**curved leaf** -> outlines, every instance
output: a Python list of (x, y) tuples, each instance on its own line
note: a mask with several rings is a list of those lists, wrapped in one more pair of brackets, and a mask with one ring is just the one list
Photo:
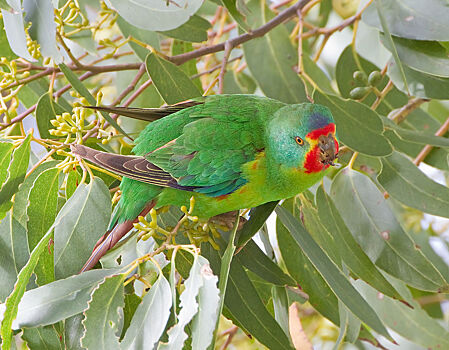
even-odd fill
[(201, 96), (201, 92), (199, 90), (185, 73), (178, 67), (172, 63), (162, 58), (154, 53), (150, 53), (146, 59), (146, 63), (147, 71), (162, 98), (169, 104), (174, 104), (195, 97)]
[(340, 213), (354, 237), (371, 260), (378, 266), (390, 274), (404, 281), (413, 287), (424, 290), (435, 291), (447, 288), (447, 283), (439, 272), (424, 255), (406, 232), (402, 228), (385, 200), (383, 195), (376, 186), (368, 177), (352, 169), (344, 168), (333, 180), (330, 194), (333, 200), (338, 203), (341, 209)]
[(382, 170), (377, 178), (379, 182), (387, 191), (391, 196), (404, 204), (431, 214), (449, 218), (449, 189), (445, 186), (439, 184), (433, 181), (429, 178), (410, 161), (399, 153), (396, 152), (388, 157), (382, 158)]
[(278, 206), (276, 212), (282, 222), (290, 232), (293, 237), (310, 260), (326, 281), (329, 286), (350, 311), (363, 322), (379, 333), (391, 340), (391, 337), (373, 309), (371, 307), (354, 288), (346, 277), (328, 257), (312, 238), (299, 221), (294, 218), (292, 214), (282, 207)]
[(137, 27), (148, 30), (157, 31), (161, 31), (170, 30), (178, 27), (188, 21), (190, 17), (199, 9), (204, 0), (182, 0), (170, 1), (148, 0), (132, 0), (128, 1), (116, 0), (107, 0), (123, 18)]

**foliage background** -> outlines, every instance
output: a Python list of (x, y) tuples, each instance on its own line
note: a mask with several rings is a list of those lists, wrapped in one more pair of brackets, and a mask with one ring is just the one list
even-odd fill
[[(449, 349), (447, 302), (449, 271), (447, 263), (447, 226), (422, 228), (422, 217), (449, 217), (449, 190), (445, 184), (449, 168), (449, 21), (449, 6), (446, 0), (373, 0), (307, 0), (267, 3), (262, 0), (170, 0), (166, 1), (0, 0), (0, 77), (0, 258), (0, 304), (2, 348), (58, 349), (193, 348), (254, 348), (287, 349), (336, 348)], [(147, 122), (93, 112), (81, 106), (102, 104), (141, 107), (157, 107), (199, 96), (219, 93), (256, 93), (291, 103), (314, 101), (328, 106), (334, 114), (342, 147), (338, 167), (320, 184), (279, 206), (272, 202), (252, 210), (241, 232), (221, 231), (218, 236), (194, 223), (195, 219), (175, 207), (142, 220), (137, 230), (100, 261), (103, 268), (77, 275), (99, 237), (105, 232), (112, 209), (119, 197), (119, 177), (74, 158), (68, 144), (76, 142), (111, 152), (130, 154), (134, 138)], [(439, 184), (422, 172), (423, 167), (440, 174)], [(276, 224), (264, 224), (274, 209), (277, 214)], [(180, 221), (190, 224), (175, 234), (174, 228)]]

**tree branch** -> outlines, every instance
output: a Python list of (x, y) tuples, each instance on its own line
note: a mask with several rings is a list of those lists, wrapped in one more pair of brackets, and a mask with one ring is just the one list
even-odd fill
[[(246, 33), (228, 40), (230, 46), (233, 48), (239, 45), (256, 38), (261, 37), (271, 30), (285, 21), (296, 15), (297, 11), (301, 9), (312, 0), (299, 0), (296, 4), (284, 10), (271, 20), (265, 24), (249, 33)], [(225, 42), (214, 45), (203, 47), (199, 49), (179, 55), (168, 57), (168, 60), (175, 64), (179, 65), (195, 58), (225, 50)]]

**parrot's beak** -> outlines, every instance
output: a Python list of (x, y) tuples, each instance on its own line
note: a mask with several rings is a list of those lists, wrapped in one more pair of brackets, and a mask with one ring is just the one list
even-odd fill
[(338, 154), (336, 150), (336, 143), (334, 137), (330, 134), (326, 136), (322, 134), (319, 138), (318, 146), (320, 150), (320, 158), (321, 162), (325, 165), (332, 165), (332, 166), (336, 165), (332, 162), (337, 158)]

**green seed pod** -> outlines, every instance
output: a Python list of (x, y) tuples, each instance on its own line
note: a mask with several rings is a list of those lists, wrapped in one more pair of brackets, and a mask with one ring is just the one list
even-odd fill
[(352, 89), (350, 92), (350, 97), (353, 99), (360, 99), (364, 97), (369, 91), (370, 89), (367, 87), (359, 87)]
[(353, 77), (356, 82), (366, 84), (368, 82), (366, 73), (362, 71), (356, 71), (353, 73)]
[(375, 86), (379, 84), (382, 79), (382, 74), (378, 71), (372, 71), (369, 75), (368, 80), (368, 82), (371, 86)]

